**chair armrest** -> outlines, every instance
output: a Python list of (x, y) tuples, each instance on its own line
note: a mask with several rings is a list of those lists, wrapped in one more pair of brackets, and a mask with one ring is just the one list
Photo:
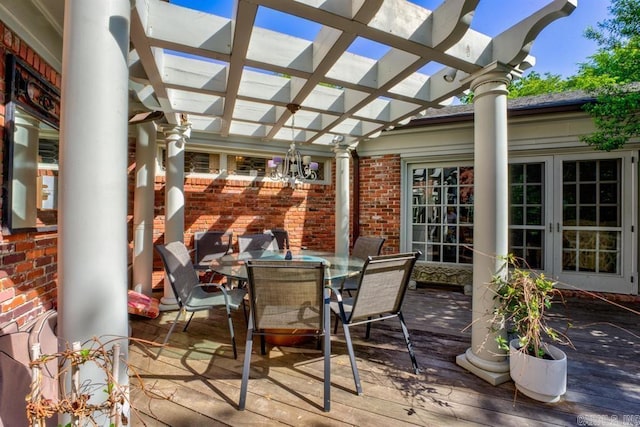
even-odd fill
[(206, 288), (216, 288), (221, 291), (223, 292), (226, 301), (227, 297), (227, 293), (228, 289), (224, 286), (220, 284), (211, 282), (207, 283), (202, 283), (193, 287), (196, 288), (208, 289)]
[(220, 290), (226, 290), (226, 287), (220, 284), (213, 282), (207, 282), (205, 283), (201, 283), (193, 287), (196, 288), (201, 288), (205, 289), (210, 288), (217, 288)]
[(343, 298), (342, 299), (341, 288), (337, 288), (332, 286), (330, 288), (332, 293), (335, 295), (337, 302), (342, 302)]
[(230, 302), (228, 293), (230, 290), (228, 289), (223, 285), (215, 283), (206, 283), (202, 284), (199, 284), (195, 286), (194, 285), (194, 289), (199, 288), (217, 287), (223, 294), (225, 302), (228, 305)]

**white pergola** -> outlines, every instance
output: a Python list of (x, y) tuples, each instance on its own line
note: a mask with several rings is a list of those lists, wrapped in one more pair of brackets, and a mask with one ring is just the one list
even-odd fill
[[(293, 139), (311, 149), (336, 154), (336, 252), (348, 252), (349, 196), (349, 150), (386, 130), (408, 122), (428, 109), (448, 105), (452, 97), (470, 88), (475, 93), (475, 186), (476, 206), (474, 247), (479, 256), (474, 257), (473, 318), (472, 346), (457, 362), (494, 385), (508, 378), (508, 367), (487, 332), (486, 321), (493, 297), (487, 285), (500, 266), (493, 255), (507, 253), (507, 83), (536, 62), (528, 52), (537, 35), (554, 20), (571, 14), (578, 0), (550, 0), (545, 7), (492, 38), (473, 29), (473, 17), (480, 0), (447, 0), (431, 11), (405, 0), (235, 0), (231, 19), (193, 10), (158, 0), (65, 0), (63, 9), (60, 0), (7, 0), (0, 5), (6, 23), (62, 74), (62, 101), (58, 262), (60, 286), (59, 299), (62, 338), (70, 342), (105, 335), (127, 335), (126, 296), (121, 287), (126, 281), (126, 173), (128, 120), (136, 113), (162, 112), (161, 131), (167, 142), (167, 240), (181, 240), (183, 228), (182, 195), (184, 143), (190, 138), (213, 146), (243, 144), (267, 151), (292, 139), (290, 104), (298, 104)], [(148, 122), (137, 125), (137, 183), (134, 215), (136, 258), (146, 276), (152, 253), (150, 231), (153, 218), (153, 151), (157, 129)], [(265, 7), (295, 17), (295, 26), (305, 21), (320, 26), (314, 40), (305, 40), (254, 26), (256, 17)], [(361, 37), (385, 47), (386, 51), (378, 60), (349, 53), (349, 47)], [(423, 69), (437, 69), (428, 76)]]
[[(528, 51), (539, 32), (553, 20), (572, 12), (576, 2), (561, 0), (551, 2), (538, 12), (493, 38), (472, 30), (473, 16), (479, 0), (450, 0), (431, 11), (404, 0), (326, 0), (287, 1), (277, 0), (235, 1), (232, 20), (160, 1), (138, 0), (131, 16), (130, 86), (146, 109), (164, 111), (170, 123), (179, 124), (170, 114), (187, 112), (194, 132), (207, 132), (221, 137), (236, 136), (258, 139), (268, 144), (272, 140), (291, 140), (291, 131), (282, 127), (291, 126), (291, 113), (285, 106), (290, 103), (303, 107), (296, 115), (296, 142), (331, 145), (335, 136), (345, 136), (345, 143), (352, 144), (377, 136), (382, 131), (407, 122), (429, 108), (438, 108), (449, 104), (452, 97), (469, 88), (471, 76), (496, 62), (519, 73), (535, 64)], [(291, 25), (317, 24), (320, 28), (314, 40), (306, 40), (253, 26), (261, 8), (267, 8), (297, 17)], [(385, 53), (379, 60), (353, 54), (347, 49), (360, 38), (385, 46)], [(439, 69), (430, 76), (420, 71), (427, 65)]]
[[(192, 131), (223, 138), (232, 137), (247, 138), (267, 144), (274, 140), (291, 141), (291, 112), (285, 107), (291, 103), (302, 106), (295, 119), (295, 141), (330, 146), (336, 136), (342, 136), (347, 144), (356, 144), (421, 115), (426, 109), (447, 106), (453, 97), (470, 88), (472, 77), (493, 64), (500, 64), (518, 74), (536, 64), (529, 51), (537, 35), (553, 20), (571, 14), (578, 0), (550, 0), (547, 6), (492, 38), (473, 29), (474, 12), (481, 0), (447, 0), (431, 11), (407, 0), (235, 0), (232, 19), (174, 5), (168, 0), (131, 0), (132, 7), (129, 19), (130, 43), (128, 50), (129, 90), (137, 102), (132, 102), (130, 112), (163, 111), (169, 124), (180, 125), (180, 114), (187, 114)], [(25, 40), (58, 70), (62, 71), (63, 2), (56, 0), (8, 0), (0, 8), (8, 17), (8, 23), (24, 28)], [(269, 9), (292, 17), (291, 25), (314, 25), (320, 28), (314, 40), (307, 40), (254, 26), (261, 9)], [(350, 53), (349, 48), (361, 38), (376, 43), (385, 54), (375, 59)], [(429, 75), (421, 71), (427, 67), (438, 70)]]

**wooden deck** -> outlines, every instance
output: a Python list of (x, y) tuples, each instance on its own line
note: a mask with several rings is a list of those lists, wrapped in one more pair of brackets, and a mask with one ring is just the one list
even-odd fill
[[(310, 426), (400, 426), (489, 425), (493, 426), (556, 425), (569, 426), (640, 425), (640, 315), (640, 302), (625, 303), (636, 313), (592, 299), (570, 298), (566, 307), (553, 311), (558, 320), (569, 319), (573, 326), (569, 334), (577, 350), (565, 348), (569, 360), (568, 391), (558, 404), (540, 404), (520, 394), (515, 397), (513, 382), (494, 387), (456, 365), (455, 358), (470, 346), (470, 341), (471, 299), (454, 288), (419, 287), (408, 292), (404, 310), (422, 373), (414, 376), (397, 321), (377, 322), (372, 329), (372, 339), (366, 342), (356, 329), (354, 341), (364, 394), (357, 397), (341, 328), (332, 339), (332, 404), (330, 413), (322, 412), (322, 356), (313, 343), (300, 347), (269, 347), (265, 357), (254, 351), (246, 411), (238, 411), (237, 406), (244, 353), (245, 323), (241, 309), (234, 314), (239, 353), (238, 360), (233, 359), (226, 323), (218, 311), (208, 320), (205, 314), (195, 317), (186, 334), (179, 323), (170, 341), (171, 347), (165, 349), (159, 359), (154, 358), (157, 349), (133, 340), (130, 346), (129, 363), (144, 384), (144, 393), (135, 375), (131, 377), (133, 411), (131, 425), (165, 426), (272, 425)], [(168, 312), (153, 320), (132, 317), (132, 337), (161, 343), (176, 312)]]

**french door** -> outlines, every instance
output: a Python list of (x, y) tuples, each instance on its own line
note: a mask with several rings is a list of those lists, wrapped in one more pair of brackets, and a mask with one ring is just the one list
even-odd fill
[(564, 155), (512, 160), (510, 167), (510, 250), (527, 261), (530, 267), (558, 280), (560, 287), (595, 291), (625, 293), (636, 293), (636, 241), (635, 224), (637, 200), (632, 178), (635, 174), (631, 153), (596, 153), (582, 156)]
[[(596, 291), (634, 294), (638, 293), (637, 276), (637, 236), (635, 230), (638, 213), (636, 181), (637, 177), (632, 152), (595, 153), (511, 158), (509, 166), (509, 251), (526, 262), (528, 268), (541, 272), (559, 282), (560, 287)], [(467, 162), (463, 164), (414, 164), (408, 169), (411, 182), (410, 213), (408, 235), (412, 250), (419, 250), (423, 253), (422, 260), (426, 262), (449, 264), (469, 264), (473, 263), (474, 183), (473, 166)]]

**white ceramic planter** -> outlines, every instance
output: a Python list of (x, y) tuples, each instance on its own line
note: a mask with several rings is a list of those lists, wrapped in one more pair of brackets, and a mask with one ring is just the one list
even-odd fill
[(552, 403), (559, 401), (560, 397), (566, 392), (567, 370), (567, 360), (566, 355), (563, 351), (552, 345), (548, 345), (548, 351), (555, 360), (547, 360), (530, 356), (517, 350), (518, 344), (518, 339), (510, 340), (510, 374), (518, 390), (525, 395), (541, 402)]

